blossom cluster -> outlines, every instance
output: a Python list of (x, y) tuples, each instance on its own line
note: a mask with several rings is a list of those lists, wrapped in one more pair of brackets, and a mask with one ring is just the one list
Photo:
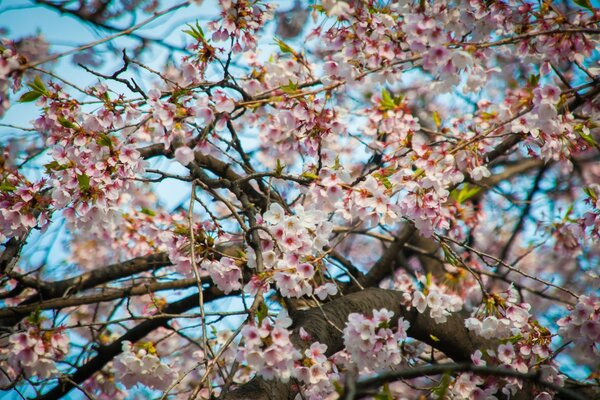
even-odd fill
[(444, 292), (442, 288), (432, 283), (427, 286), (427, 295), (420, 291), (414, 291), (412, 301), (412, 306), (416, 308), (419, 313), (424, 313), (428, 308), (430, 317), (434, 319), (436, 323), (440, 324), (446, 322), (451, 313), (460, 311), (463, 306), (463, 302), (461, 298), (454, 294)]
[[(27, 330), (11, 334), (8, 338), (9, 345), (0, 350), (0, 354), (2, 357), (1, 364), (5, 364), (4, 369), (11, 379), (21, 374), (28, 378), (37, 377), (37, 378), (46, 379), (52, 376), (57, 372), (56, 361), (60, 361), (68, 354), (70, 340), (63, 328), (48, 330), (43, 330), (39, 326), (26, 323)], [(3, 372), (0, 382), (4, 383), (7, 378)]]
[(10, 106), (9, 94), (9, 90), (11, 87), (15, 90), (20, 87), (20, 80), (18, 76), (15, 72), (20, 65), (19, 59), (19, 55), (14, 48), (14, 44), (2, 39), (0, 43), (0, 118), (2, 118), (7, 110)]
[(520, 334), (529, 322), (530, 318), (530, 306), (526, 303), (517, 304), (517, 293), (512, 286), (505, 291), (489, 295), (484, 301), (485, 309), (475, 317), (472, 317), (465, 320), (465, 325), (468, 329), (485, 338), (489, 339), (493, 338), (504, 339)]
[(0, 242), (4, 242), (7, 238), (16, 237), (22, 237), (31, 229), (38, 226), (42, 229), (46, 228), (50, 220), (50, 205), (52, 201), (50, 197), (46, 194), (48, 189), (47, 182), (43, 179), (37, 182), (30, 182), (23, 176), (16, 171), (5, 169), (0, 166), (0, 173), (3, 173), (3, 177), (0, 183)]
[(403, 360), (401, 347), (401, 343), (407, 338), (407, 330), (410, 326), (409, 322), (399, 317), (396, 331), (393, 330), (393, 319), (394, 313), (385, 309), (374, 310), (371, 317), (356, 313), (350, 314), (343, 332), (344, 344), (351, 357), (352, 361), (356, 364), (360, 371), (365, 370), (377, 371), (400, 364)]
[(596, 239), (600, 239), (600, 185), (595, 183), (590, 185), (584, 189), (588, 197), (587, 202), (592, 206), (592, 210), (585, 213), (581, 224), (583, 228), (583, 230), (588, 229), (591, 231), (591, 236)]
[(575, 306), (568, 315), (558, 320), (557, 324), (560, 328), (558, 333), (565, 339), (574, 341), (576, 345), (583, 349), (588, 349), (583, 353), (587, 358), (596, 359), (600, 354), (600, 348), (598, 345), (600, 342), (600, 298), (593, 296), (582, 295)]
[(232, 39), (232, 51), (238, 53), (256, 48), (256, 34), (263, 26), (266, 22), (272, 18), (274, 5), (255, 0), (219, 0), (219, 4), (222, 10), (220, 19), (209, 23), (209, 28), (214, 31), (211, 38), (215, 42), (220, 42)]
[(113, 367), (121, 382), (125, 387), (129, 388), (139, 383), (153, 389), (166, 390), (173, 384), (177, 377), (177, 372), (172, 368), (160, 360), (152, 343), (138, 343), (134, 345), (129, 341), (124, 341), (122, 345), (122, 352), (113, 360)]
[(233, 291), (241, 289), (242, 286), (240, 281), (242, 276), (241, 270), (234, 260), (228, 257), (223, 257), (219, 260), (204, 260), (201, 264), (202, 269), (208, 272), (212, 280), (217, 286), (221, 290), (226, 294), (228, 294)]
[[(530, 305), (523, 303), (517, 303), (516, 293), (512, 287), (507, 290), (497, 294), (493, 294), (484, 299), (485, 309), (477, 318), (469, 318), (464, 321), (467, 329), (487, 339), (500, 339), (501, 343), (494, 349), (485, 350), (493, 361), (522, 373), (527, 373), (533, 368), (541, 367), (548, 381), (561, 386), (563, 379), (559, 374), (553, 360), (549, 357), (551, 353), (551, 342), (552, 334), (548, 329), (540, 325), (530, 314)], [(481, 351), (477, 351), (473, 358), (475, 365), (485, 365)], [(503, 386), (503, 392), (516, 390), (518, 386), (517, 382)]]
[[(328, 293), (334, 294), (335, 290), (329, 286), (321, 287), (314, 278), (318, 268), (324, 268), (323, 263), (315, 259), (327, 243), (334, 225), (326, 219), (323, 212), (318, 210), (306, 210), (301, 206), (295, 206), (293, 215), (287, 215), (282, 206), (274, 202), (262, 217), (262, 221), (268, 232), (260, 231), (261, 239), (262, 259), (265, 270), (262, 282), (272, 280), (283, 297), (299, 297), (311, 295), (315, 292), (322, 296)], [(252, 248), (247, 248), (248, 264), (251, 268), (256, 268), (256, 257)], [(246, 285), (245, 290), (254, 293), (262, 283), (254, 279)]]
[(45, 111), (34, 123), (35, 128), (45, 137), (52, 161), (45, 165), (49, 181), (53, 188), (52, 193), (53, 205), (54, 209), (65, 209), (64, 214), (68, 222), (85, 226), (100, 218), (104, 218), (117, 206), (121, 195), (130, 189), (132, 181), (136, 174), (141, 172), (143, 166), (135, 146), (128, 137), (122, 138), (107, 132), (124, 128), (125, 124), (132, 121), (108, 99), (107, 87), (103, 85), (91, 88), (89, 93), (104, 100), (105, 105), (93, 114), (83, 112), (79, 104), (64, 93), (59, 85), (50, 83), (48, 87), (40, 81), (38, 90), (44, 93), (40, 99), (46, 106)]
[[(256, 118), (255, 123), (259, 127), (260, 137), (268, 152), (261, 160), (267, 165), (278, 159), (288, 164), (292, 164), (298, 160), (299, 154), (306, 154), (312, 157), (318, 157), (319, 145), (331, 138), (344, 134), (346, 128), (339, 117), (339, 113), (327, 105), (327, 102), (319, 97), (315, 97), (310, 100), (283, 100), (261, 118)], [(275, 73), (281, 68), (281, 74), (274, 73), (267, 83), (277, 86), (281, 85), (290, 86), (301, 82), (297, 75), (306, 73), (302, 64), (286, 62), (282, 65), (270, 67)], [(287, 64), (291, 64), (289, 68), (284, 68)], [(293, 71), (299, 71), (294, 77)], [(283, 80), (289, 75), (289, 80)], [(285, 99), (285, 93), (281, 97)]]
[(293, 323), (284, 311), (278, 315), (274, 322), (268, 318), (263, 319), (259, 325), (255, 323), (251, 322), (245, 325), (242, 329), (241, 333), (244, 340), (243, 344), (238, 348), (238, 360), (246, 363), (250, 369), (266, 379), (272, 379), (276, 378), (286, 382), (292, 377), (296, 377), (296, 361), (300, 360), (302, 356), (300, 352), (296, 349), (290, 339), (291, 333), (287, 328)]

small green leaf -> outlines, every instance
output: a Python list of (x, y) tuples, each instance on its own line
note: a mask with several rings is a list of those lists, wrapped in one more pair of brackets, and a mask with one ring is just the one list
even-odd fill
[(100, 134), (98, 138), (96, 139), (96, 143), (101, 146), (110, 147), (108, 148), (112, 149), (113, 144), (110, 136), (106, 134)]
[(279, 47), (281, 52), (285, 54), (287, 53), (289, 54), (296, 55), (296, 52), (287, 44), (282, 40), (278, 38), (274, 38), (274, 39), (276, 43)]
[(318, 179), (318, 175), (315, 174), (315, 173), (308, 171), (306, 171), (302, 173), (301, 177), (307, 179), (311, 180), (315, 180)]
[(35, 101), (36, 100), (43, 95), (40, 93), (36, 91), (31, 91), (26, 93), (25, 93), (19, 98), (18, 102), (24, 103), (29, 102)]
[(341, 163), (339, 157), (339, 155), (336, 155), (336, 156), (333, 167), (334, 170), (339, 170), (341, 167)]
[(258, 324), (259, 326), (266, 317), (267, 317), (268, 313), (269, 310), (267, 305), (263, 302), (261, 302), (259, 306), (256, 314), (258, 318)]
[(432, 280), (432, 273), (428, 272), (426, 276), (426, 280), (425, 284), (427, 288), (431, 286)]
[(84, 173), (85, 174), (77, 175), (77, 176), (79, 187), (81, 192), (86, 192), (89, 190), (90, 186), (90, 177), (88, 176)]
[(432, 340), (436, 342), (438, 342), (441, 340), (438, 337), (432, 334), (429, 335)]
[(481, 188), (478, 186), (466, 184), (459, 190), (455, 189), (451, 192), (451, 196), (457, 203), (461, 204), (476, 195), (481, 191)]
[(32, 325), (39, 325), (44, 319), (41, 314), (41, 308), (37, 307), (27, 318), (28, 322)]
[(373, 176), (387, 189), (392, 189), (392, 184), (388, 178), (388, 177), (380, 173), (374, 173)]
[(5, 181), (0, 184), (0, 192), (6, 193), (11, 192), (12, 192), (17, 189), (16, 188), (16, 187), (8, 182)]
[(574, 3), (582, 7), (587, 9), (591, 12), (594, 13), (594, 8), (590, 0), (574, 0)]
[(143, 208), (139, 211), (142, 213), (148, 215), (152, 217), (156, 216), (156, 213), (154, 211), (144, 207), (141, 207)]
[(374, 398), (377, 400), (393, 400), (394, 398), (387, 382), (386, 382), (383, 387), (383, 391), (375, 396)]
[(335, 390), (340, 396), (344, 394), (344, 388), (340, 383), (340, 382), (336, 380), (337, 381), (333, 381), (333, 385)]
[(277, 159), (276, 162), (276, 167), (274, 173), (276, 177), (280, 177), (282, 175), (285, 165), (281, 163), (280, 159)]
[(441, 118), (438, 112), (436, 111), (435, 110), (432, 116), (434, 122), (437, 128), (439, 128), (441, 125)]
[(292, 94), (297, 92), (298, 90), (298, 85), (290, 80), (289, 81), (288, 85), (282, 86), (281, 85), (281, 89), (284, 93), (288, 94)]
[(391, 95), (390, 92), (385, 89), (382, 89), (381, 98), (381, 104), (384, 109), (387, 110), (393, 109), (395, 107), (395, 103), (394, 100)]
[(46, 173), (50, 173), (51, 171), (55, 171), (59, 169), (60, 165), (58, 162), (59, 161), (54, 160), (44, 165), (46, 172)]
[(538, 84), (540, 79), (540, 75), (538, 74), (531, 74), (529, 78), (529, 83), (531, 87), (536, 87)]
[(592, 200), (596, 201), (597, 199), (597, 197), (594, 191), (589, 187), (585, 187), (584, 189), (583, 187), (584, 193), (586, 193)]
[(442, 377), (441, 381), (440, 381), (439, 385), (432, 390), (432, 393), (435, 394), (438, 399), (445, 399), (449, 387), (451, 382), (451, 377), (449, 373), (445, 373)]
[(36, 75), (33, 82), (29, 82), (27, 85), (35, 91), (43, 95), (44, 94), (48, 94), (47, 88), (46, 87), (44, 83), (38, 75)]
[(61, 116), (58, 116), (57, 120), (59, 123), (61, 125), (66, 128), (73, 129), (78, 129), (78, 126), (65, 118)]
[(187, 30), (183, 30), (184, 33), (186, 33), (196, 40), (204, 42), (205, 38), (204, 33), (198, 22), (199, 21), (196, 21), (195, 26), (188, 24), (186, 25), (191, 29)]
[(587, 134), (582, 131), (584, 130), (578, 130), (576, 129), (580, 137), (590, 145), (595, 147), (596, 146), (598, 145), (594, 138), (593, 138), (591, 134)]

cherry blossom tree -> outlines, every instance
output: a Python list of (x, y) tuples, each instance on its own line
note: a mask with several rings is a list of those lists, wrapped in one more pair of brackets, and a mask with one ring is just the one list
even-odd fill
[[(267, 0), (172, 1), (162, 0), (29, 1), (24, 3), (95, 30), (95, 40), (68, 46), (47, 42), (43, 20), (28, 21), (40, 28), (37, 35), (3, 38), (0, 47), (0, 244), (0, 388), (14, 398), (161, 399), (397, 399), (426, 398), (477, 399), (598, 399), (600, 372), (600, 146), (600, 11), (590, 0), (558, 1), (502, 0), (296, 1), (278, 5)], [(1, 9), (0, 22), (18, 9)], [(170, 34), (155, 34), (160, 27), (169, 27)]]

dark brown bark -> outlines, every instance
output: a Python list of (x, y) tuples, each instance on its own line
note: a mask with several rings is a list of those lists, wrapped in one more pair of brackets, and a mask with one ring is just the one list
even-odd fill
[[(437, 324), (429, 315), (427, 309), (422, 315), (414, 309), (408, 310), (402, 304), (403, 299), (402, 292), (375, 288), (369, 288), (362, 291), (349, 294), (332, 301), (322, 306), (322, 310), (317, 308), (297, 312), (291, 316), (294, 320), (292, 340), (297, 347), (301, 349), (308, 347), (312, 342), (317, 341), (327, 345), (327, 356), (344, 349), (342, 333), (336, 328), (343, 329), (350, 313), (361, 313), (370, 315), (373, 310), (384, 308), (394, 312), (394, 325), (400, 316), (411, 323), (407, 332), (410, 337), (425, 342), (458, 362), (470, 362), (470, 355), (477, 349), (493, 345), (494, 342), (483, 339), (471, 333), (465, 328), (463, 317), (458, 314), (452, 314), (444, 324)], [(290, 389), (283, 390), (280, 383), (266, 382), (260, 379), (254, 379), (249, 383), (226, 394), (224, 398), (228, 400), (253, 398), (275, 400), (287, 400), (290, 395)], [(299, 330), (302, 326), (312, 337), (310, 343), (303, 342), (299, 337)], [(246, 397), (250, 392), (254, 397)]]

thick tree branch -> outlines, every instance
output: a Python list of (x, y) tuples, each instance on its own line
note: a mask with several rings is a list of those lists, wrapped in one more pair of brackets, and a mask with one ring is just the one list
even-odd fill
[[(308, 347), (310, 343), (303, 342), (299, 336), (299, 328), (304, 328), (312, 337), (311, 342), (316, 341), (327, 345), (326, 354), (330, 356), (344, 347), (342, 334), (338, 329), (343, 329), (350, 314), (355, 313), (371, 314), (374, 309), (385, 308), (394, 312), (395, 319), (394, 324), (400, 316), (411, 323), (407, 332), (410, 337), (426, 343), (442, 352), (455, 361), (462, 362), (470, 362), (470, 355), (479, 348), (489, 347), (495, 345), (493, 341), (486, 340), (470, 332), (465, 327), (463, 317), (458, 314), (452, 314), (444, 324), (437, 324), (429, 315), (427, 311), (421, 315), (414, 309), (408, 310), (402, 304), (403, 300), (403, 292), (373, 288), (369, 288), (362, 291), (352, 293), (334, 300), (324, 305), (320, 308), (314, 308), (304, 311), (299, 311), (294, 314), (293, 334), (292, 340), (297, 347), (301, 349)], [(256, 379), (225, 395), (224, 400), (245, 399), (246, 393), (252, 393), (258, 399), (283, 400), (287, 399), (289, 395), (279, 384), (273, 386), (273, 390), (260, 379)]]
[(468, 363), (447, 363), (449, 364), (430, 365), (413, 368), (408, 368), (379, 374), (375, 377), (358, 381), (355, 386), (357, 396), (342, 395), (343, 400), (352, 400), (361, 398), (371, 390), (379, 387), (384, 384), (402, 379), (412, 379), (420, 377), (427, 376), (468, 372), (483, 376), (511, 377), (530, 382), (552, 391), (556, 391), (559, 399), (572, 400), (585, 400), (586, 398), (571, 390), (563, 388), (553, 383), (544, 380), (538, 369), (527, 373), (521, 373), (515, 370), (504, 367), (498, 367), (478, 366)]
[[(138, 257), (134, 259), (90, 271), (75, 277), (55, 282), (45, 283), (28, 278), (29, 285), (38, 289), (39, 292), (29, 297), (18, 305), (23, 306), (30, 305), (43, 300), (50, 300), (72, 294), (118, 279), (130, 276), (153, 269), (171, 265), (171, 263), (166, 253), (153, 254), (153, 255)], [(19, 322), (23, 315), (19, 313), (16, 315), (11, 313), (7, 315), (0, 315), (0, 326), (12, 326)], [(3, 313), (9, 310), (2, 310)]]
[(17, 318), (21, 318), (37, 310), (59, 310), (64, 308), (88, 304), (94, 304), (132, 296), (141, 296), (159, 291), (186, 288), (196, 285), (196, 279), (190, 278), (170, 282), (150, 283), (142, 284), (131, 287), (119, 288), (105, 288), (99, 293), (85, 296), (65, 298), (58, 298), (31, 304), (21, 305), (0, 310), (0, 318), (5, 318), (10, 317)]

